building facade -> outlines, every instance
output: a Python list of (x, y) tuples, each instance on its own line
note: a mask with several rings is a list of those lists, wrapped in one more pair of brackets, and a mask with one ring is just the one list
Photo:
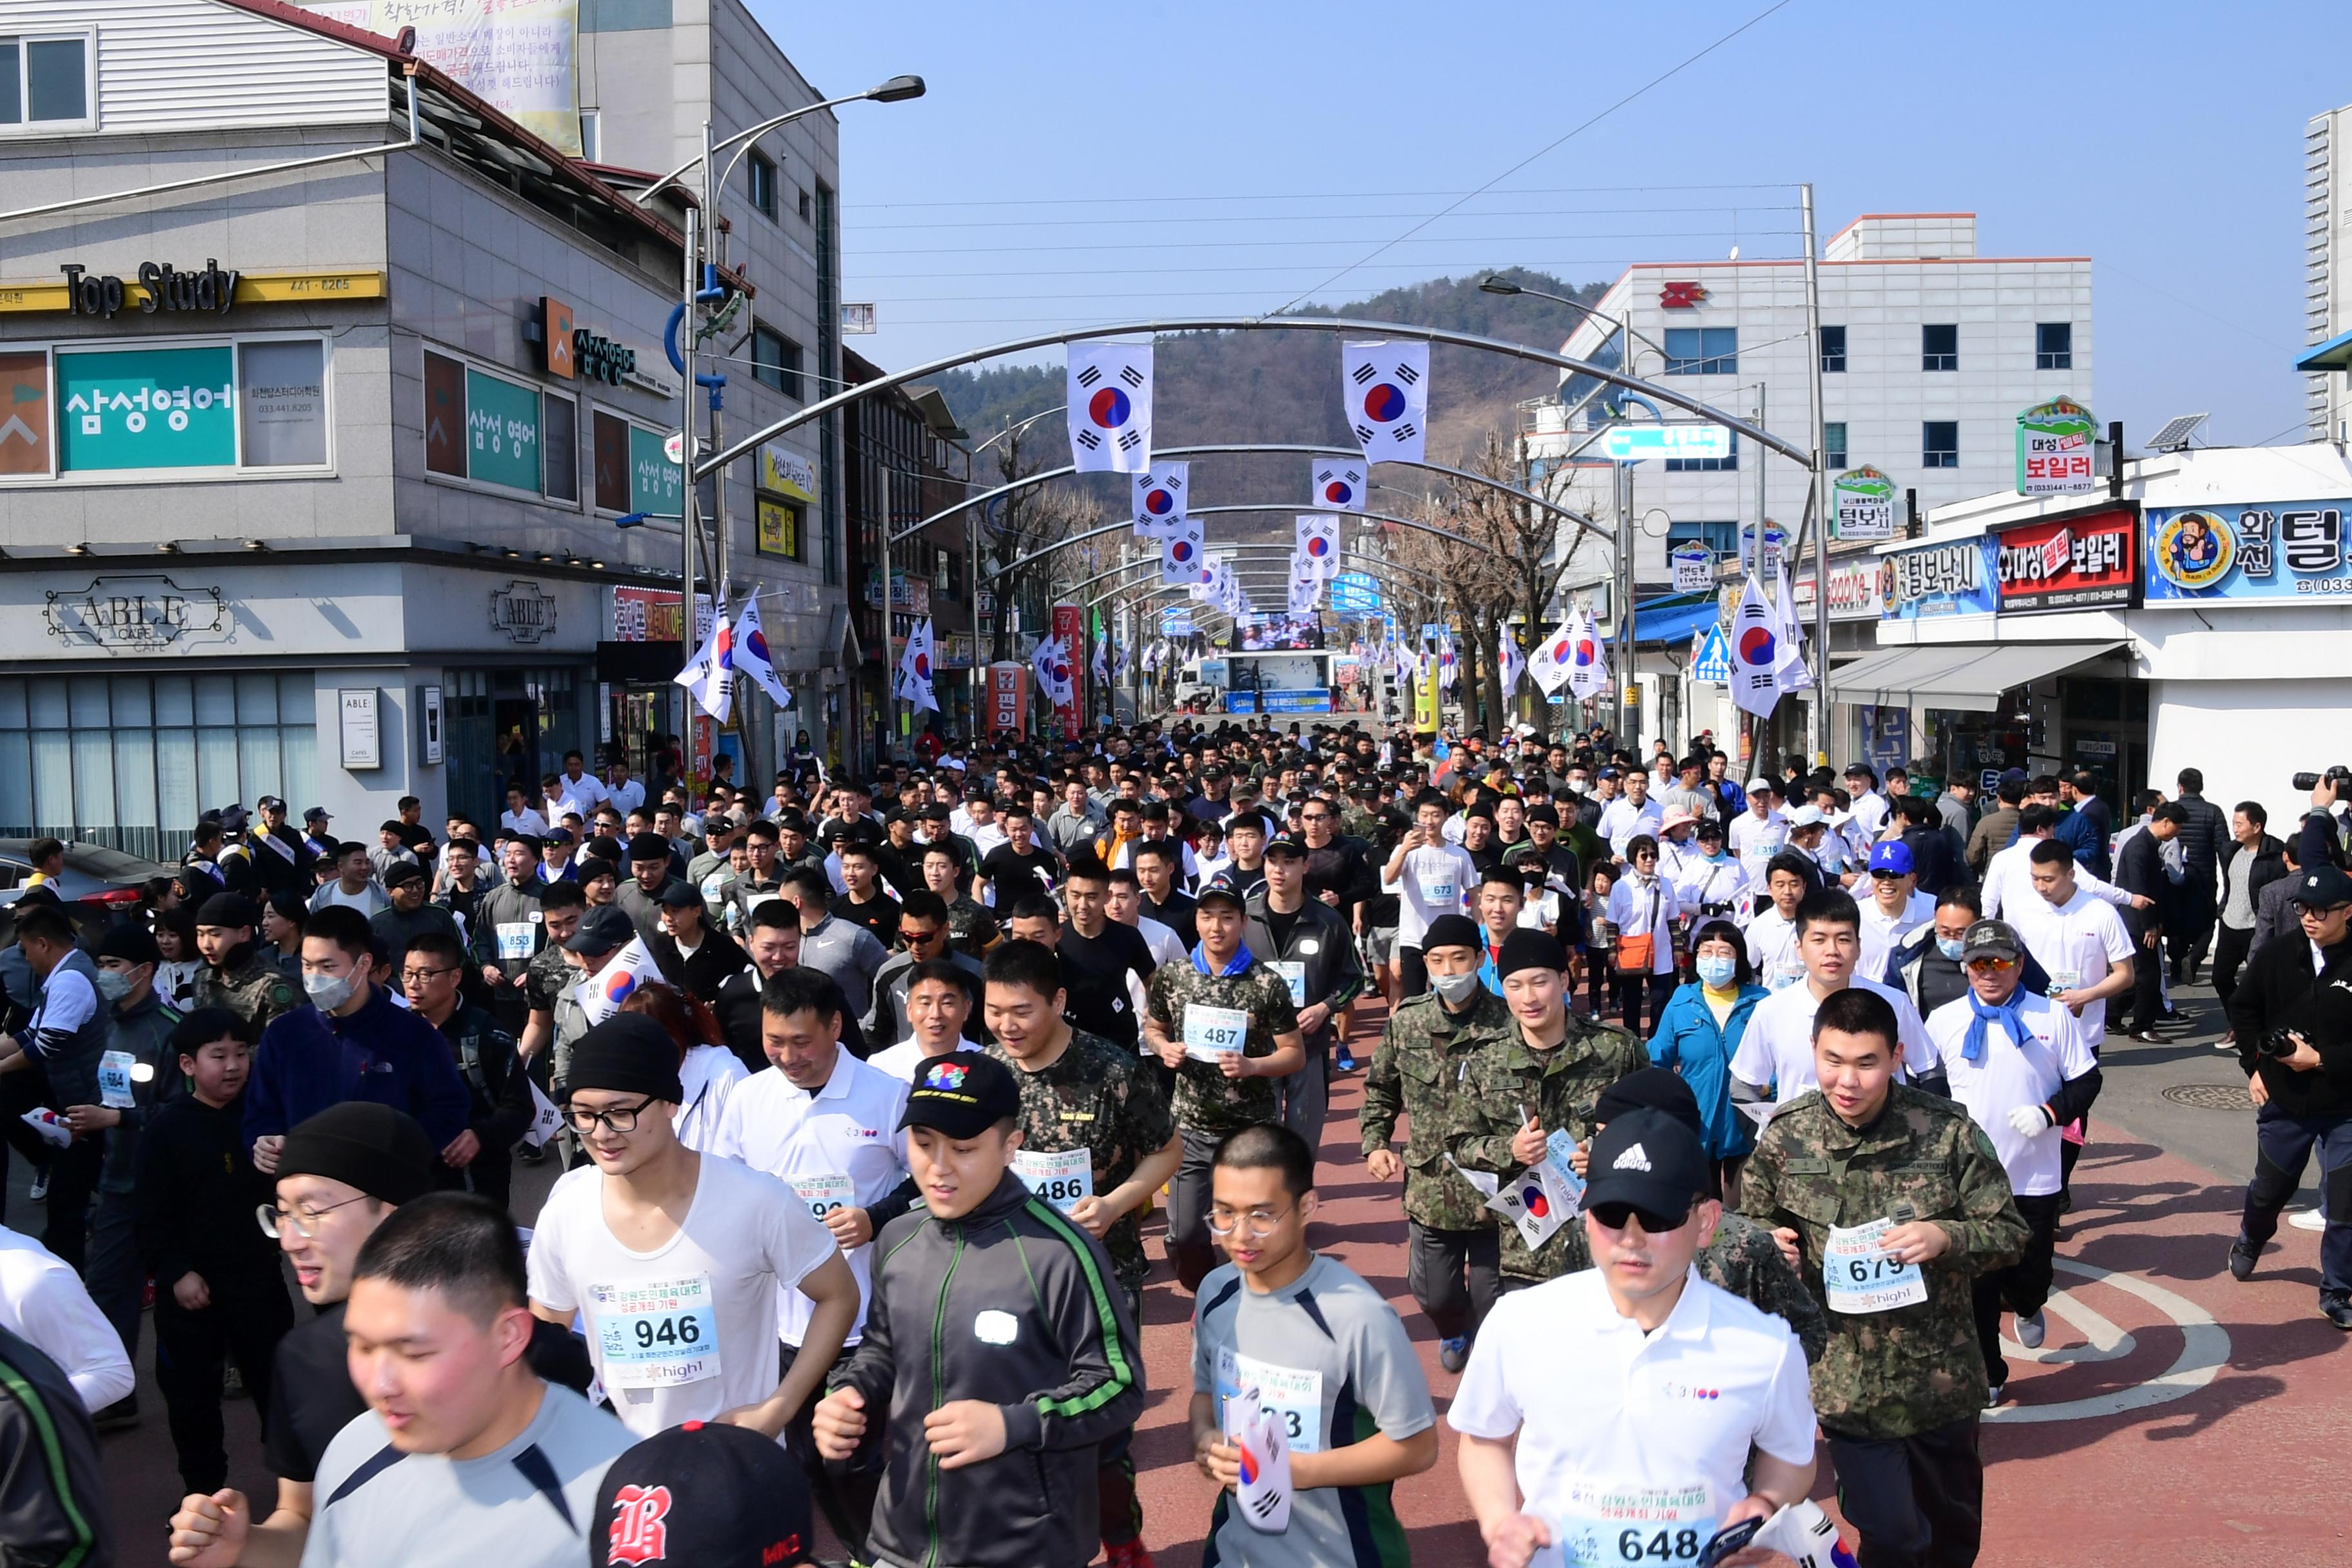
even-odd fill
[[(101, 0), (76, 7), (9, 0), (0, 29), (78, 42), (89, 85), (79, 118), (19, 123), (0, 136), (0, 375), (11, 387), (0, 471), (0, 833), (63, 831), (168, 857), (203, 808), (273, 794), (333, 812), (340, 833), (362, 834), (404, 795), (495, 821), (506, 783), (556, 772), (568, 750), (624, 752), (651, 774), (677, 734), (756, 763), (776, 754), (776, 710), (755, 695), (730, 732), (686, 731), (677, 691), (681, 473), (663, 451), (681, 416), (680, 382), (662, 347), (684, 270), (677, 201), (633, 202), (618, 171), (567, 157), (396, 44), (267, 0)], [(802, 714), (838, 710), (847, 632), (840, 547), (824, 542), (824, 453), (812, 439), (729, 472), (725, 571), (737, 593), (761, 592), (768, 637)], [(796, 238), (730, 254), (728, 281), (748, 297), (731, 332), (780, 318), (818, 341), (809, 307), (781, 303)], [(751, 427), (782, 417), (808, 390), (732, 374), (726, 416)], [(148, 64), (163, 47), (208, 66), (159, 79)]]

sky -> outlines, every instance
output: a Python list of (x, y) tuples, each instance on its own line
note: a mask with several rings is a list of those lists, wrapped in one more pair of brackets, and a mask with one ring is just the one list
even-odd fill
[(2132, 447), (2174, 414), (2210, 410), (2200, 444), (2301, 440), (2305, 380), (2290, 368), (2303, 342), (2303, 135), (2308, 116), (2352, 100), (2352, 5), (2144, 4), (1924, 5), (1760, 0), (1637, 8), (1194, 3), (813, 5), (750, 1), (804, 77), (830, 95), (911, 71), (928, 79), (924, 100), (840, 110), (845, 300), (876, 304), (882, 330), (855, 346), (889, 369), (1059, 328), (1188, 315), (1260, 315), (1300, 300), (1331, 305), (1423, 278), (1522, 264), (1578, 282), (1612, 278), (1629, 261), (1800, 255), (1796, 184), (1811, 181), (1823, 237), (1864, 211), (1976, 211), (1979, 254), (2092, 256), (2097, 416), (2123, 420)]

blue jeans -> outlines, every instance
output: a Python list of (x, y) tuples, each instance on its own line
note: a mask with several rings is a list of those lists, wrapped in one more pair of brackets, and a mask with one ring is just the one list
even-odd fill
[(2257, 1111), (2257, 1167), (2247, 1189), (2242, 1223), (2242, 1237), (2258, 1249), (2277, 1231), (2279, 1214), (2296, 1191), (2315, 1146), (2318, 1156), (2324, 1211), (2328, 1220), (2321, 1240), (2321, 1304), (2352, 1301), (2352, 1116), (2291, 1116), (2280, 1112), (2274, 1105), (2265, 1105)]

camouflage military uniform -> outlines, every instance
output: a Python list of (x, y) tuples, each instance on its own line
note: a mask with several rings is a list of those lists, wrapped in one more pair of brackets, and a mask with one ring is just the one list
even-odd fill
[(299, 988), (258, 944), (247, 943), (233, 968), (205, 966), (197, 979), (193, 1007), (225, 1007), (247, 1023), (249, 1039), (257, 1041), (263, 1029), (273, 1020), (297, 1007), (303, 999)]
[(1873, 1442), (1904, 1440), (1978, 1415), (1988, 1397), (1987, 1376), (1972, 1313), (1972, 1277), (2015, 1261), (2028, 1236), (2001, 1166), (1986, 1134), (1948, 1100), (1895, 1083), (1882, 1113), (1864, 1130), (1848, 1127), (1816, 1090), (1782, 1108), (1767, 1127), (1742, 1173), (1740, 1211), (1768, 1228), (1792, 1227), (1799, 1233), (1805, 1285), (1825, 1303), (1822, 1251), (1832, 1226), (1855, 1226), (1885, 1217), (1902, 1202), (1950, 1235), (1950, 1249), (1922, 1268), (1927, 1301), (1865, 1315), (1829, 1314), (1830, 1343), (1812, 1373), (1813, 1400), (1822, 1426), (1833, 1436)]
[(1373, 815), (1360, 805), (1350, 805), (1340, 813), (1340, 830), (1344, 835), (1363, 840), (1369, 845), (1376, 837), (1377, 821)]
[[(1460, 1093), (1457, 1119), (1448, 1141), (1454, 1158), (1463, 1167), (1507, 1177), (1523, 1168), (1510, 1154), (1511, 1141), (1531, 1113), (1547, 1132), (1563, 1131), (1580, 1143), (1591, 1136), (1598, 1098), (1604, 1089), (1650, 1061), (1643, 1042), (1623, 1029), (1569, 1016), (1563, 1043), (1549, 1052), (1528, 1049), (1516, 1024), (1471, 1059)], [(1562, 1225), (1541, 1247), (1530, 1253), (1516, 1225), (1502, 1226), (1500, 1268), (1506, 1281), (1538, 1282), (1591, 1266), (1581, 1224)]]
[[(1024, 1151), (1057, 1152), (1084, 1147), (1091, 1151), (1096, 1194), (1107, 1194), (1129, 1179), (1141, 1160), (1165, 1147), (1175, 1127), (1156, 1076), (1142, 1070), (1139, 1058), (1097, 1036), (1073, 1029), (1068, 1047), (1052, 1067), (1028, 1071), (998, 1043), (984, 1047), (1013, 1070), (1022, 1099), (1021, 1121)], [(1140, 1290), (1149, 1265), (1140, 1241), (1140, 1210), (1130, 1210), (1113, 1223), (1102, 1238), (1121, 1283), (1132, 1293)]]
[[(1149, 981), (1147, 1014), (1172, 1041), (1182, 1042), (1184, 1010), (1189, 1004), (1244, 1010), (1250, 1019), (1243, 1055), (1255, 1058), (1274, 1053), (1276, 1036), (1298, 1032), (1297, 1016), (1286, 981), (1273, 969), (1250, 957), (1244, 948), (1225, 973), (1204, 974), (1196, 962), (1161, 965)], [(1264, 1077), (1228, 1079), (1216, 1064), (1187, 1058), (1177, 1067), (1172, 1109), (1178, 1126), (1214, 1140), (1250, 1124), (1278, 1121), (1275, 1079)]]
[(1001, 933), (994, 911), (967, 896), (960, 896), (948, 905), (948, 921), (951, 945), (973, 957), (982, 957)]
[(1830, 1323), (1822, 1309), (1805, 1286), (1804, 1277), (1787, 1262), (1769, 1228), (1728, 1209), (1723, 1213), (1713, 1239), (1696, 1254), (1696, 1266), (1704, 1279), (1764, 1310), (1783, 1319), (1798, 1335), (1809, 1363), (1818, 1363), (1829, 1341)]
[(1406, 1000), (1390, 1019), (1367, 1073), (1360, 1118), (1363, 1152), (1368, 1155), (1390, 1145), (1400, 1110), (1410, 1122), (1402, 1161), (1405, 1169), (1404, 1210), (1411, 1221), (1433, 1229), (1468, 1230), (1492, 1227), (1498, 1216), (1485, 1206), (1485, 1197), (1444, 1161), (1448, 1134), (1467, 1097), (1457, 1092), (1479, 1050), (1504, 1037), (1514, 1026), (1506, 1003), (1481, 986), (1469, 1013), (1460, 1017), (1447, 1013), (1434, 993)]

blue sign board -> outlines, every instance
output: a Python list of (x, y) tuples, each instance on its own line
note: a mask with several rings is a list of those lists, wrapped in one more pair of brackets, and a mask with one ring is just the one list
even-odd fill
[(1330, 604), (1335, 614), (1350, 616), (1364, 616), (1379, 613), (1381, 607), (1381, 597), (1378, 581), (1367, 574), (1357, 572), (1340, 573), (1331, 583)]
[(1709, 626), (1698, 654), (1693, 662), (1690, 672), (1693, 679), (1702, 683), (1722, 686), (1729, 686), (1733, 671), (1727, 641), (1721, 625)]
[(2145, 513), (2146, 603), (2224, 604), (2352, 597), (2352, 563), (2347, 562), (2346, 519), (2352, 511), (2352, 499), (2190, 508), (2150, 508)]
[(1990, 533), (1981, 537), (1893, 552), (1881, 559), (1883, 619), (1908, 620), (1995, 613), (1999, 606), (1998, 542)]
[(1327, 688), (1266, 690), (1260, 694), (1263, 711), (1268, 714), (1293, 713), (1328, 713), (1333, 710), (1330, 692)]

